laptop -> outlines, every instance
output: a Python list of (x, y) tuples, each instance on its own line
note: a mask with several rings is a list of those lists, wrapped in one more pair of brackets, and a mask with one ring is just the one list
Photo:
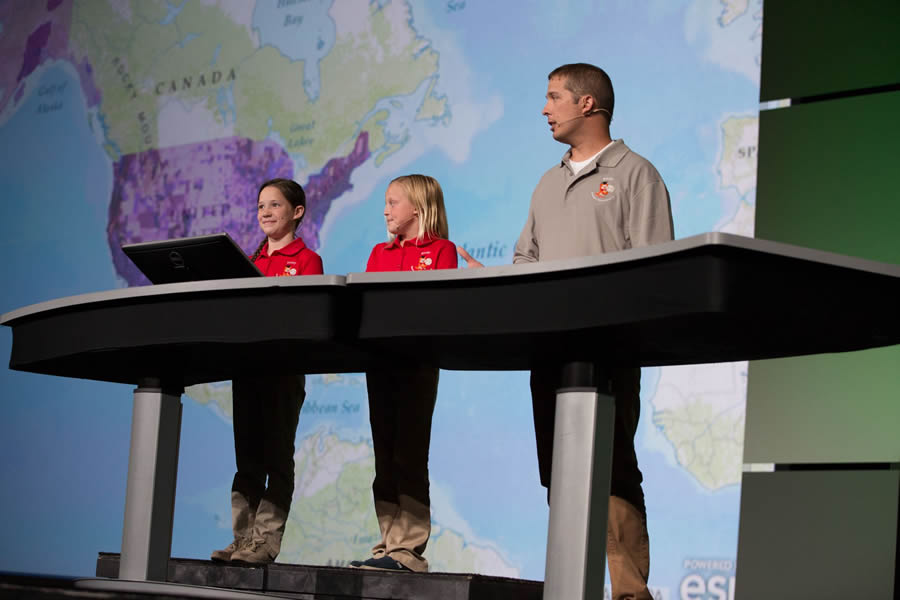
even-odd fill
[(122, 250), (153, 284), (159, 284), (194, 281), (251, 277), (261, 277), (262, 274), (227, 233), (217, 233), (208, 235), (122, 245)]

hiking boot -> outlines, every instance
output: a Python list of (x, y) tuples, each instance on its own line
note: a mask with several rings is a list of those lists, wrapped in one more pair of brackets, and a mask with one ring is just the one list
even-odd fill
[(256, 538), (244, 545), (231, 555), (231, 561), (236, 562), (258, 565), (268, 564), (273, 562), (275, 557), (271, 555), (264, 540)]
[(211, 555), (211, 560), (219, 562), (228, 562), (232, 560), (232, 555), (242, 547), (244, 541), (236, 539), (223, 549), (213, 551)]
[(264, 498), (259, 503), (256, 512), (252, 533), (250, 539), (263, 545), (270, 557), (269, 562), (273, 561), (279, 554), (288, 514), (286, 510), (282, 509)]
[(234, 541), (222, 550), (214, 550), (211, 555), (211, 560), (221, 562), (231, 561), (233, 554), (242, 548), (253, 532), (255, 521), (256, 506), (251, 504), (246, 496), (237, 491), (231, 491), (231, 497), (232, 517)]

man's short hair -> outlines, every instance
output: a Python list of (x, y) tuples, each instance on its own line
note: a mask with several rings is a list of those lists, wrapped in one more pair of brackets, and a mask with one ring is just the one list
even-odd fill
[(553, 70), (548, 76), (548, 80), (558, 76), (565, 79), (565, 88), (579, 98), (586, 95), (592, 96), (598, 108), (608, 111), (608, 117), (611, 122), (614, 106), (614, 92), (610, 78), (604, 70), (591, 64), (581, 63), (563, 65)]

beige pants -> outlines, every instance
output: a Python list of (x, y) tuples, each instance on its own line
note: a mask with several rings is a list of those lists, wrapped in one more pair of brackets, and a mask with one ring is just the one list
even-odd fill
[(649, 570), (649, 541), (645, 517), (630, 502), (616, 496), (610, 496), (608, 519), (607, 557), (611, 583), (613, 600), (652, 600), (647, 585)]
[(375, 457), (375, 478), (373, 482), (373, 493), (381, 540), (372, 549), (375, 558), (387, 555), (414, 571), (423, 572), (428, 571), (428, 563), (423, 554), (430, 536), (431, 524), (428, 465), (432, 416), (434, 411), (438, 382), (438, 369), (430, 368), (396, 369), (386, 368), (368, 372), (366, 377)]
[[(634, 442), (640, 411), (640, 369), (612, 369), (609, 391), (615, 395), (615, 412), (607, 552), (613, 598), (617, 600), (651, 598), (646, 584), (649, 570), (649, 543), (646, 525), (644, 498), (641, 484), (643, 477), (638, 466)], [(559, 386), (561, 370), (557, 364), (531, 370), (531, 386), (540, 478), (543, 485), (550, 490), (553, 440), (556, 402), (556, 390)]]

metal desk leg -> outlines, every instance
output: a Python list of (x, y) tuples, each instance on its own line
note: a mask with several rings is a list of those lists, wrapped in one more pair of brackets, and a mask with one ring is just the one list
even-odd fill
[[(606, 554), (607, 527), (615, 404), (612, 396), (597, 393), (597, 388), (589, 386), (558, 389), (556, 405), (546, 569), (543, 596), (544, 600), (569, 600), (603, 598)], [(564, 385), (573, 383), (571, 377)]]
[(166, 581), (168, 559), (170, 555), (182, 409), (180, 388), (162, 388), (158, 380), (141, 380), (134, 394), (131, 439), (119, 579)]

